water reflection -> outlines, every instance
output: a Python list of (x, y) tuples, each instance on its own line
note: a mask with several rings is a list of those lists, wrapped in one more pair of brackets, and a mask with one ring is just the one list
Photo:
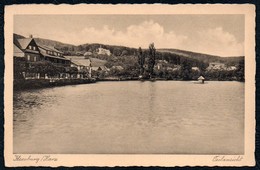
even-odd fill
[(244, 84), (236, 82), (212, 82), (202, 85), (195, 84), (188, 82), (168, 81), (170, 82), (105, 82), (88, 85), (67, 86), (54, 88), (20, 92), (14, 93), (14, 153), (21, 153), (134, 153), (147, 154), (151, 153), (212, 154), (242, 154), (244, 146)]

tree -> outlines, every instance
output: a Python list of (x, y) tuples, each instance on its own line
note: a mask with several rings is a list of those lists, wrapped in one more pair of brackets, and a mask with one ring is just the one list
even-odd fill
[(237, 78), (239, 81), (245, 81), (244, 76), (244, 59), (240, 61), (239, 61), (236, 72)]
[(142, 51), (141, 47), (139, 47), (138, 52), (138, 62), (140, 70), (140, 75), (143, 75), (144, 71), (144, 67), (145, 57), (144, 53)]
[(113, 55), (116, 56), (120, 56), (121, 55), (121, 51), (120, 48), (115, 47), (113, 50)]
[(190, 80), (191, 78), (191, 72), (192, 68), (191, 64), (188, 60), (184, 59), (181, 64), (181, 72), (183, 80)]
[(27, 64), (24, 58), (22, 58), (14, 57), (14, 79), (21, 79), (25, 78), (23, 76), (23, 72), (26, 72), (26, 66)]
[(30, 73), (34, 73), (47, 74), (51, 76), (54, 76), (61, 73), (65, 73), (66, 71), (65, 67), (56, 65), (52, 63), (49, 61), (36, 61), (38, 62), (33, 62), (28, 64), (28, 66), (26, 70)]
[(78, 51), (83, 51), (84, 49), (82, 45), (79, 45), (77, 48)]
[(149, 46), (149, 53), (148, 66), (148, 70), (150, 78), (152, 77), (153, 73), (154, 66), (155, 64), (156, 50), (154, 46), (154, 43), (151, 43)]
[(121, 56), (125, 56), (128, 55), (128, 51), (127, 50), (123, 50), (121, 54)]

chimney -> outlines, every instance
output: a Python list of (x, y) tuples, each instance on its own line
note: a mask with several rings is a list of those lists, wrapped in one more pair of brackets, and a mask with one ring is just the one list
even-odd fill
[(29, 38), (33, 38), (33, 35), (31, 34), (30, 33)]

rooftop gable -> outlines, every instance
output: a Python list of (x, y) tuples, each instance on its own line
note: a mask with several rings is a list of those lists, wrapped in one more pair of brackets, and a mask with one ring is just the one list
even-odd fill
[(16, 46), (23, 50), (25, 50), (31, 42), (32, 41), (34, 40), (31, 38), (23, 38), (21, 39), (17, 39), (17, 43), (19, 43), (15, 45), (18, 45)]

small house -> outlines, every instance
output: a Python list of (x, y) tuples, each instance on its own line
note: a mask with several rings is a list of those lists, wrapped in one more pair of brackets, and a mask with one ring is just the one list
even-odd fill
[(113, 66), (112, 69), (121, 70), (125, 69), (123, 67), (119, 65), (120, 66)]
[(197, 67), (192, 67), (192, 70), (195, 71), (199, 71), (201, 70)]

